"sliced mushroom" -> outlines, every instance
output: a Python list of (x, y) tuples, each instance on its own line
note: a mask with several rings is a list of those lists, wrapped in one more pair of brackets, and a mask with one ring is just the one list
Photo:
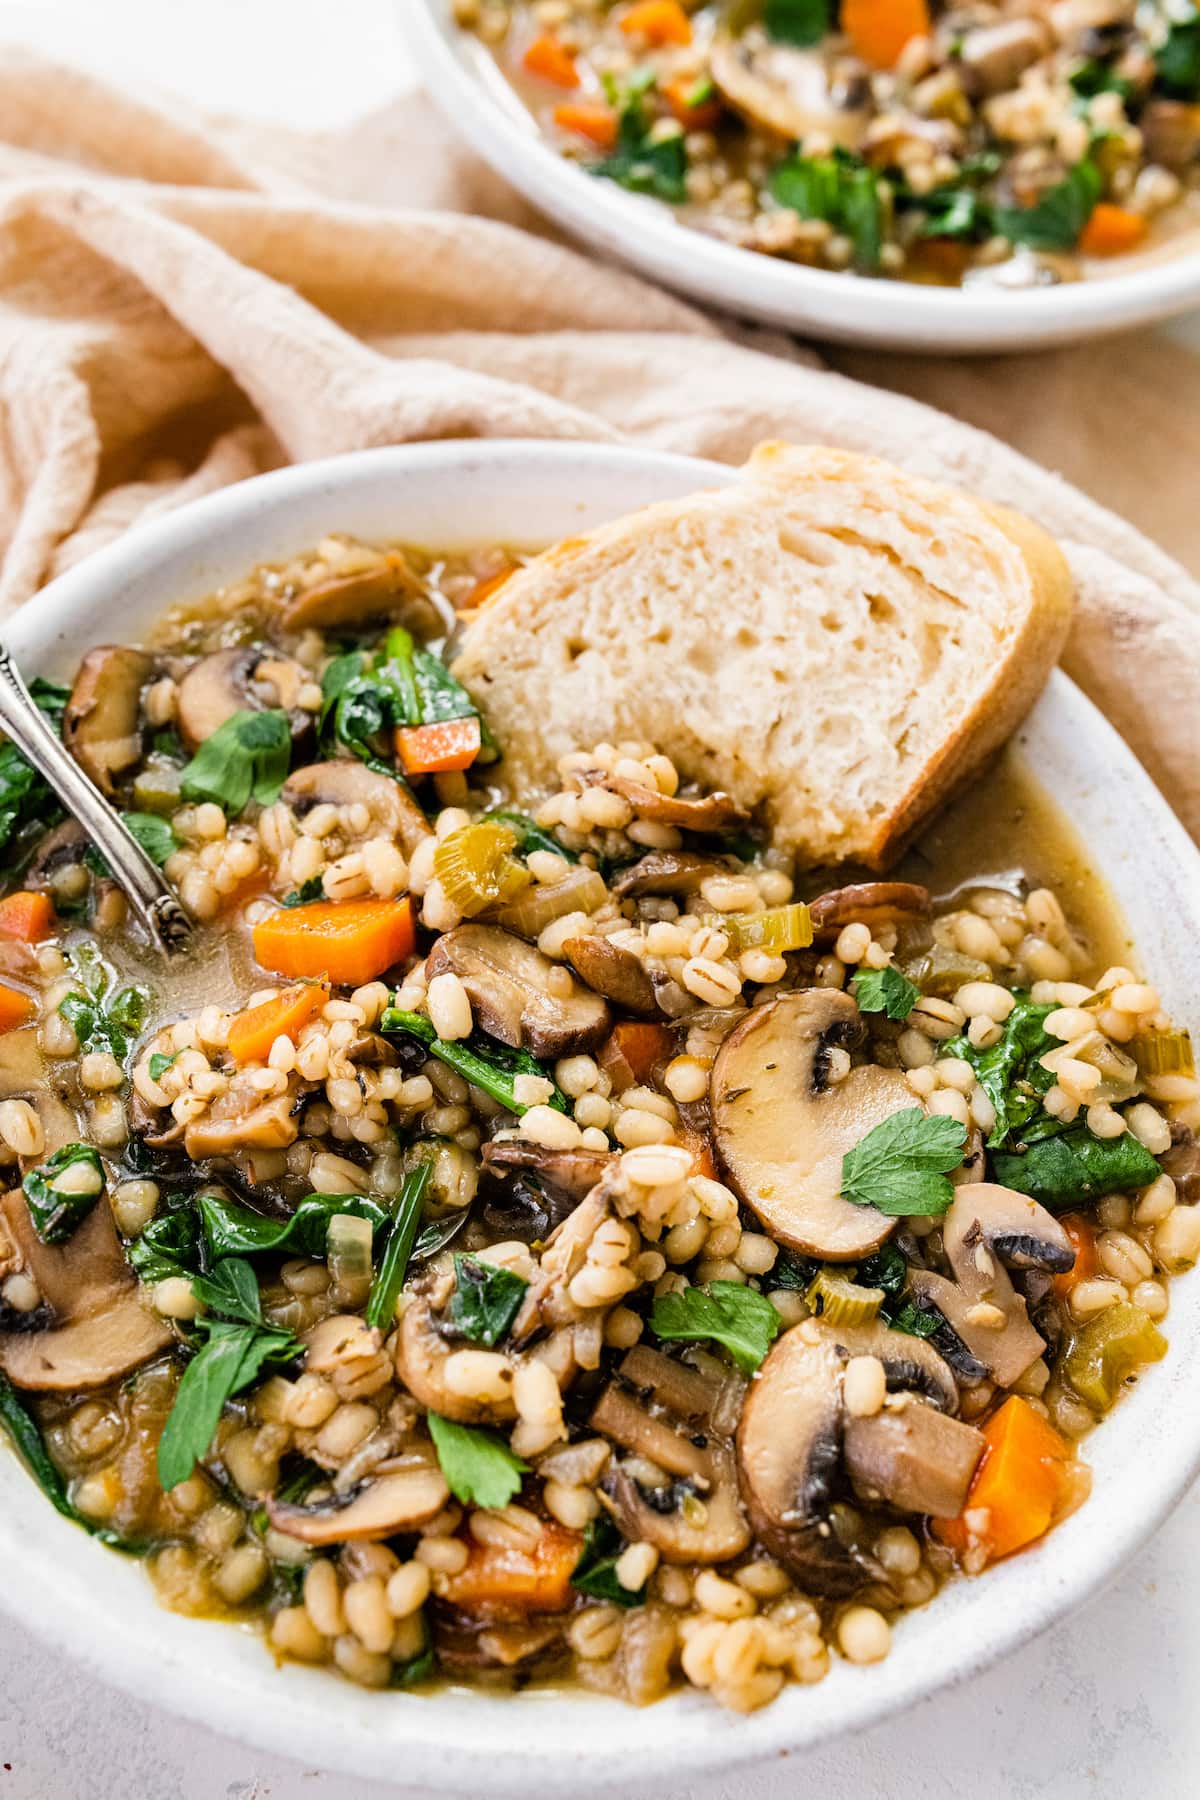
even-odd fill
[(286, 1148), (297, 1139), (299, 1128), (288, 1093), (264, 1099), (256, 1092), (235, 1080), (204, 1114), (187, 1125), (184, 1134), (184, 1148), (193, 1161), (230, 1156), (245, 1150), (276, 1150)]
[(567, 1150), (549, 1148), (527, 1140), (503, 1139), (490, 1141), (483, 1146), (481, 1157), (484, 1168), (499, 1174), (521, 1171), (532, 1172), (562, 1190), (578, 1203), (594, 1188), (614, 1160), (613, 1153), (577, 1149)]
[(698, 891), (702, 882), (713, 876), (726, 876), (732, 871), (728, 861), (687, 851), (662, 850), (649, 852), (635, 863), (620, 871), (611, 884), (611, 892), (621, 899), (646, 895), (682, 895)]
[(981, 1432), (909, 1395), (898, 1395), (872, 1418), (845, 1418), (844, 1461), (857, 1497), (869, 1503), (885, 1501), (902, 1511), (944, 1518), (960, 1516), (985, 1443)]
[(340, 807), (363, 804), (370, 814), (374, 833), (398, 840), (407, 857), (432, 833), (428, 820), (406, 785), (370, 768), (356, 758), (339, 758), (299, 768), (288, 777), (279, 796), (301, 818), (321, 803)]
[(75, 1116), (50, 1085), (46, 1064), (41, 1051), (36, 1027), (30, 1026), (0, 1035), (0, 1100), (23, 1098), (32, 1103), (42, 1124), (45, 1140), (41, 1157), (48, 1156), (79, 1137)]
[[(427, 1409), (463, 1424), (506, 1423), (516, 1418), (516, 1408), (510, 1393), (500, 1400), (481, 1400), (451, 1391), (445, 1380), (445, 1360), (464, 1346), (443, 1334), (433, 1300), (446, 1290), (445, 1278), (434, 1270), (410, 1289), (395, 1350), (397, 1374), (409, 1391)], [(547, 1364), (561, 1388), (566, 1386), (576, 1373), (568, 1333), (556, 1333), (541, 1346), (536, 1359)], [(508, 1356), (514, 1378), (522, 1358), (510, 1352)]]
[[(274, 681), (265, 678), (260, 684), (256, 679), (260, 665), (278, 666), (281, 658), (268, 658), (259, 647), (245, 646), (216, 651), (199, 659), (187, 670), (178, 686), (177, 715), (180, 732), (188, 749), (194, 752), (237, 712), (263, 710), (280, 706), (283, 700)], [(290, 715), (293, 739), (300, 739), (312, 733), (313, 721), (310, 713), (294, 710)], [(303, 680), (308, 673), (296, 665)]]
[(1185, 1205), (1200, 1203), (1200, 1146), (1191, 1132), (1185, 1128), (1178, 1128), (1170, 1148), (1161, 1159), (1160, 1167), (1175, 1183), (1178, 1200)]
[(847, 886), (821, 894), (808, 904), (816, 943), (826, 945), (835, 941), (843, 926), (853, 922), (862, 922), (872, 929), (884, 924), (907, 925), (927, 921), (931, 912), (931, 898), (928, 890), (916, 884), (897, 882), (871, 882)]
[(864, 95), (861, 84), (849, 83), (840, 93), (831, 87), (829, 67), (820, 50), (795, 47), (771, 41), (760, 27), (752, 26), (743, 33), (719, 32), (713, 43), (710, 64), (713, 79), (726, 100), (753, 123), (787, 140), (801, 140), (815, 133), (851, 150), (859, 145), (869, 117), (869, 88)]
[(1200, 105), (1184, 101), (1154, 97), (1141, 112), (1138, 122), (1144, 141), (1147, 162), (1160, 164), (1179, 175), (1187, 174), (1200, 160)]
[(654, 984), (645, 966), (637, 955), (603, 937), (575, 937), (566, 941), (564, 948), (565, 957), (588, 987), (625, 1009), (640, 1014), (658, 1014)]
[(78, 1391), (97, 1387), (126, 1374), (170, 1343), (168, 1326), (142, 1304), (136, 1280), (125, 1261), (107, 1202), (102, 1198), (63, 1245), (43, 1245), (34, 1228), (23, 1193), (18, 1188), (0, 1198), (0, 1219), (41, 1293), (45, 1309), (42, 1329), (0, 1333), (0, 1367), (16, 1386), (36, 1390)]
[(439, 1668), (451, 1675), (471, 1675), (483, 1670), (520, 1671), (522, 1676), (548, 1672), (564, 1653), (563, 1623), (553, 1620), (494, 1621), (482, 1626), (477, 1615), (447, 1609), (438, 1603), (433, 1612), (433, 1632)]
[(857, 1047), (866, 1031), (853, 998), (835, 989), (808, 989), (785, 994), (765, 1007), (754, 1008), (721, 1046), (710, 1074), (710, 1104), (715, 1145), (731, 1183), (776, 1239), (804, 1253), (835, 1261), (854, 1260), (880, 1247), (896, 1223), (871, 1207), (856, 1206), (841, 1198), (842, 1157), (886, 1117), (913, 1105), (913, 1095), (901, 1070), (856, 1066), (836, 1085), (828, 1081), (831, 1049)]
[(940, 1312), (966, 1347), (1000, 1385), (1008, 1387), (1044, 1354), (1045, 1343), (1029, 1319), (1025, 1299), (1015, 1291), (1005, 1265), (1055, 1274), (1071, 1269), (1076, 1253), (1063, 1227), (1036, 1201), (994, 1183), (971, 1183), (960, 1186), (943, 1223), (943, 1243), (955, 1280), (928, 1271), (912, 1270), (909, 1283), (916, 1298)]
[(422, 594), (420, 584), (401, 553), (389, 552), (384, 560), (370, 568), (320, 581), (291, 595), (280, 606), (280, 621), (287, 630), (328, 629), (339, 626), (364, 624), (372, 619), (394, 612), (399, 602)]
[[(971, 1470), (983, 1447), (982, 1435), (950, 1418), (958, 1404), (953, 1374), (928, 1343), (879, 1326), (838, 1328), (810, 1319), (786, 1333), (771, 1350), (749, 1392), (738, 1432), (738, 1463), (744, 1501), (761, 1542), (811, 1591), (842, 1598), (883, 1573), (848, 1534), (838, 1499), (855, 1470), (876, 1496), (920, 1510), (965, 1498)], [(911, 1416), (908, 1433), (887, 1426), (859, 1432), (858, 1425), (872, 1422), (847, 1419), (841, 1382), (848, 1359), (876, 1355), (884, 1365), (889, 1391), (903, 1394), (897, 1416)], [(922, 1410), (958, 1429), (947, 1434), (917, 1417)], [(853, 1470), (846, 1467), (848, 1426), (854, 1426)], [(925, 1468), (922, 1454), (940, 1459)]]
[(603, 1392), (592, 1413), (591, 1426), (672, 1478), (656, 1486), (643, 1480), (636, 1464), (614, 1464), (604, 1478), (601, 1492), (627, 1539), (652, 1543), (667, 1562), (716, 1564), (742, 1552), (751, 1534), (739, 1501), (734, 1460), (729, 1444), (713, 1427), (713, 1417), (722, 1399), (721, 1388), (694, 1369), (640, 1345), (623, 1359), (614, 1381)]
[(114, 793), (115, 778), (133, 766), (141, 756), (141, 739), (139, 727), (141, 691), (153, 672), (153, 660), (145, 653), (127, 646), (107, 645), (90, 650), (81, 662), (63, 717), (63, 741), (86, 774), (107, 797)]
[(1051, 33), (1041, 21), (1033, 18), (1017, 18), (970, 29), (964, 34), (958, 56), (975, 89), (986, 95), (996, 94), (1015, 87), (1022, 73), (1046, 55), (1052, 46)]
[(606, 1035), (610, 1014), (604, 999), (572, 982), (571, 992), (561, 996), (551, 991), (551, 972), (560, 968), (532, 945), (494, 926), (464, 924), (440, 936), (425, 962), (429, 978), (446, 971), (458, 974), (470, 998), (477, 1023), (503, 1044), (528, 1050), (537, 1057), (554, 1059), (591, 1048)]
[(703, 796), (668, 796), (641, 783), (618, 776), (606, 776), (602, 785), (626, 798), (644, 819), (703, 834), (712, 834), (732, 830), (747, 823), (750, 815), (730, 795), (718, 790)]
[(335, 1498), (310, 1507), (282, 1503), (268, 1495), (265, 1506), (273, 1528), (311, 1546), (328, 1546), (345, 1542), (378, 1540), (417, 1530), (440, 1511), (450, 1498), (449, 1487), (439, 1467), (429, 1457), (415, 1456), (382, 1464), (373, 1477), (348, 1496)]

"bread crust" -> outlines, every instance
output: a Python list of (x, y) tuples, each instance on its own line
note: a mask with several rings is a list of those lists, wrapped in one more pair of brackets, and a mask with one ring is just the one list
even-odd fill
[[(839, 822), (835, 792), (820, 820), (799, 826), (774, 817), (775, 836), (810, 862), (853, 860), (885, 869), (937, 807), (966, 783), (1013, 732), (1036, 698), (1067, 639), (1073, 588), (1066, 561), (1049, 535), (1021, 515), (852, 452), (771, 442), (759, 447), (732, 486), (658, 504), (552, 547), (516, 573), (487, 599), (465, 632), (455, 672), (475, 691), (507, 751), (506, 734), (515, 747), (513, 775), (519, 785), (546, 783), (563, 748), (588, 748), (602, 737), (650, 736), (688, 775), (707, 785), (726, 785), (748, 805), (784, 795), (797, 774), (775, 732), (768, 735), (765, 768), (739, 793), (736, 730), (714, 714), (711, 731), (696, 726), (695, 673), (675, 667), (679, 706), (672, 706), (672, 659), (638, 669), (636, 633), (644, 627), (663, 567), (679, 566), (700, 540), (720, 570), (742, 564), (742, 587), (731, 573), (725, 587), (740, 597), (748, 632), (756, 628), (751, 560), (774, 533), (803, 530), (836, 546), (856, 539), (856, 523), (864, 522), (858, 562), (899, 563), (917, 587), (914, 570), (883, 538), (912, 546), (920, 532), (967, 548), (1000, 589), (1004, 614), (983, 666), (970, 670), (972, 690), (947, 707), (945, 726), (913, 769), (904, 766), (903, 743), (894, 744), (893, 768), (881, 777), (887, 800), (868, 816), (849, 805)], [(588, 599), (604, 585), (607, 629), (616, 633), (597, 645), (595, 629), (572, 636), (572, 599)], [(797, 578), (795, 591), (773, 596), (775, 605), (793, 606), (798, 636), (820, 594), (819, 556), (810, 582)], [(715, 607), (713, 641), (719, 650), (738, 621), (707, 591), (693, 605)], [(979, 600), (927, 582), (925, 589), (966, 617)], [(821, 672), (809, 670), (803, 690), (784, 697), (796, 708), (810, 703)], [(525, 683), (542, 690), (541, 704), (521, 705)], [(582, 734), (567, 741), (574, 714), (583, 711)], [(839, 508), (850, 506), (853, 523), (838, 523)], [(586, 679), (572, 664), (586, 654)], [(782, 706), (777, 688), (763, 702)], [(874, 697), (862, 695), (864, 716)]]

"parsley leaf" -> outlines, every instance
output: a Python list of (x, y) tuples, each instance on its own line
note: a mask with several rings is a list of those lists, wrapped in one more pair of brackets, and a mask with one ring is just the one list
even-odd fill
[(630, 81), (620, 102), (616, 145), (610, 156), (588, 166), (588, 172), (599, 177), (612, 180), (630, 191), (652, 195), (668, 202), (679, 203), (686, 199), (687, 152), (682, 129), (662, 137), (654, 136), (654, 123), (648, 116), (642, 96), (655, 79), (652, 71), (637, 80)]
[(858, 1205), (871, 1205), (889, 1217), (942, 1213), (949, 1207), (954, 1193), (947, 1174), (961, 1164), (967, 1129), (957, 1120), (942, 1116), (926, 1117), (918, 1106), (896, 1112), (873, 1129), (842, 1159), (842, 1196)]
[(389, 1006), (384, 1010), (378, 1028), (385, 1034), (401, 1033), (415, 1038), (426, 1045), (432, 1054), (519, 1117), (529, 1107), (516, 1102), (512, 1081), (517, 1074), (531, 1074), (551, 1081), (554, 1090), (547, 1104), (558, 1111), (568, 1111), (566, 1098), (554, 1084), (551, 1070), (527, 1052), (502, 1045), (479, 1030), (468, 1040), (445, 1041), (439, 1038), (432, 1023), (427, 1016)]
[(768, 35), (773, 41), (800, 47), (807, 47), (819, 43), (831, 29), (830, 0), (766, 0), (762, 15), (762, 21)]
[(795, 153), (777, 166), (770, 179), (770, 192), (776, 201), (807, 219), (824, 220), (853, 241), (855, 266), (860, 272), (871, 273), (879, 268), (883, 237), (883, 202), (877, 175), (853, 153), (838, 149), (828, 156), (808, 157)]
[(153, 814), (135, 811), (129, 811), (122, 814), (123, 823), (145, 851), (152, 862), (161, 868), (179, 846), (179, 842), (169, 822)]
[(943, 1043), (941, 1056), (968, 1062), (996, 1111), (996, 1121), (987, 1143), (994, 1148), (1003, 1145), (1011, 1134), (1027, 1124), (1040, 1109), (1042, 1097), (1054, 1083), (1055, 1075), (1042, 1067), (1041, 1058), (1060, 1044), (1044, 1030), (1044, 1021), (1055, 1009), (1054, 1003), (1037, 1005), (1024, 992), (1019, 992), (997, 1043), (985, 1050), (978, 1050), (964, 1033)]
[(306, 879), (300, 887), (283, 898), (282, 905), (289, 908), (322, 900), (324, 896), (324, 883), (322, 875), (315, 875)]
[(466, 1255), (457, 1254), (454, 1259), (456, 1285), (447, 1309), (449, 1321), (457, 1333), (473, 1342), (493, 1347), (506, 1336), (522, 1304), (529, 1283), (510, 1270)]
[(69, 993), (60, 1001), (58, 1012), (74, 1029), (84, 1052), (108, 1052), (123, 1063), (129, 1054), (131, 1040), (144, 1024), (149, 998), (145, 990), (133, 986), (121, 990), (110, 999), (91, 994)]
[(945, 1322), (939, 1313), (921, 1307), (909, 1300), (903, 1304), (889, 1321), (890, 1328), (908, 1335), (926, 1339), (933, 1337), (943, 1327)]
[(734, 1282), (714, 1281), (707, 1288), (691, 1287), (682, 1292), (662, 1295), (655, 1300), (650, 1318), (651, 1331), (662, 1340), (696, 1341), (710, 1339), (725, 1347), (742, 1373), (751, 1374), (759, 1367), (781, 1326), (780, 1316), (768, 1300), (758, 1291)]
[[(53, 1245), (65, 1243), (94, 1208), (104, 1188), (104, 1172), (99, 1153), (91, 1146), (76, 1142), (62, 1147), (51, 1155), (46, 1162), (25, 1174), (22, 1187), (34, 1227), (43, 1244)], [(91, 1172), (84, 1178), (84, 1169)]]
[(861, 1011), (871, 1013), (883, 1013), (896, 1022), (907, 1018), (920, 996), (920, 989), (905, 977), (898, 968), (889, 965), (881, 969), (861, 969), (855, 976), (852, 984), (854, 996)]
[(224, 722), (202, 745), (181, 775), (181, 793), (186, 800), (216, 802), (230, 817), (240, 814), (252, 798), (262, 807), (274, 803), (288, 775), (292, 737), (286, 713), (278, 708), (260, 711), (240, 711)]
[(1044, 1137), (1018, 1152), (996, 1152), (992, 1158), (996, 1182), (1032, 1197), (1050, 1207), (1073, 1205), (1107, 1193), (1128, 1191), (1148, 1185), (1160, 1173), (1156, 1160), (1129, 1131), (1115, 1139), (1097, 1139), (1082, 1125)]
[(636, 1591), (623, 1587), (616, 1576), (615, 1565), (626, 1545), (611, 1518), (604, 1512), (588, 1523), (585, 1529), (583, 1550), (571, 1576), (571, 1585), (584, 1594), (624, 1608), (632, 1608), (644, 1603), (647, 1591), (646, 1583)]
[(157, 1083), (173, 1064), (180, 1053), (178, 1051), (171, 1054), (156, 1052), (149, 1057), (149, 1073), (151, 1081)]
[(993, 216), (995, 230), (1010, 241), (1033, 249), (1050, 251), (1071, 249), (1076, 245), (1102, 191), (1102, 176), (1095, 163), (1085, 157), (1059, 182), (1046, 190), (1033, 205), (1026, 207), (996, 207)]
[(158, 1480), (165, 1491), (173, 1488), (189, 1478), (197, 1462), (207, 1454), (226, 1401), (251, 1385), (268, 1362), (287, 1363), (302, 1353), (302, 1346), (286, 1331), (264, 1329), (252, 1324), (218, 1320), (197, 1320), (195, 1326), (204, 1328), (206, 1340), (186, 1367), (159, 1442), (157, 1454)]
[(431, 1411), (426, 1417), (441, 1469), (452, 1492), (460, 1502), (490, 1508), (504, 1507), (519, 1491), (528, 1465), (513, 1454), (506, 1443), (493, 1433), (459, 1424)]
[(1195, 10), (1190, 18), (1171, 24), (1165, 40), (1155, 56), (1157, 75), (1156, 85), (1161, 92), (1172, 98), (1187, 102), (1200, 101), (1200, 10)]

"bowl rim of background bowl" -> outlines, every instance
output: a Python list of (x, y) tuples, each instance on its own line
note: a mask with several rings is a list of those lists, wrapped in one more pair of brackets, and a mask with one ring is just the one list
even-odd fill
[(449, 0), (397, 0), (401, 27), (425, 88), (451, 128), (507, 183), (581, 239), (584, 250), (599, 247), (687, 298), (830, 341), (928, 353), (1020, 351), (1108, 334), (1165, 319), (1200, 301), (1200, 247), (1130, 271), (1032, 291), (998, 292), (943, 288), (808, 268), (722, 242), (678, 220), (667, 205), (588, 175), (549, 145), (524, 106), (498, 73), (489, 79), (490, 52), (453, 21)]
[[(371, 1693), (315, 1669), (274, 1667), (265, 1645), (250, 1633), (161, 1611), (145, 1575), (56, 1515), (12, 1454), (0, 1455), (0, 1605), (101, 1677), (171, 1712), (270, 1751), (344, 1773), (448, 1792), (526, 1793), (532, 1782), (548, 1795), (625, 1785), (638, 1792), (801, 1750), (877, 1722), (984, 1669), (1063, 1617), (1118, 1572), (1182, 1496), (1200, 1466), (1200, 1415), (1186, 1407), (1187, 1348), (1200, 1349), (1199, 1279), (1172, 1304), (1173, 1347), (1091, 1441), (1099, 1478), (1093, 1498), (1043, 1545), (989, 1571), (979, 1582), (959, 1581), (898, 1625), (892, 1656), (875, 1668), (855, 1668), (838, 1659), (819, 1689), (790, 1686), (770, 1708), (749, 1717), (725, 1714), (700, 1693), (682, 1693), (641, 1711), (587, 1694)], [(202, 595), (262, 559), (288, 556), (329, 530), (368, 530), (363, 520), (462, 513), (467, 529), (439, 534), (443, 545), (501, 540), (490, 519), (524, 513), (533, 529), (512, 530), (508, 542), (545, 540), (632, 504), (731, 482), (730, 468), (638, 449), (557, 441), (470, 440), (358, 452), (249, 479), (137, 528), (58, 578), (9, 625), (10, 643), (29, 668), (57, 672), (87, 644), (112, 637), (125, 599), (147, 620), (151, 591), (158, 610)], [(1127, 748), (1066, 677), (1058, 673), (1017, 736), (1052, 790), (1064, 788), (1074, 816), (1103, 822), (1105, 873), (1116, 888), (1159, 884), (1140, 937), (1153, 975), (1183, 931), (1200, 936), (1200, 856)], [(1188, 1017), (1200, 1017), (1200, 993), (1190, 991)], [(1168, 891), (1175, 904), (1173, 931), (1164, 917)], [(394, 536), (420, 542), (422, 533), (398, 528)]]

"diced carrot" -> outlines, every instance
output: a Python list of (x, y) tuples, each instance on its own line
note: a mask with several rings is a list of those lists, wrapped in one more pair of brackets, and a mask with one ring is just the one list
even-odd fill
[(677, 78), (667, 83), (663, 91), (673, 116), (688, 130), (709, 130), (719, 121), (723, 109), (720, 99), (715, 95), (696, 104), (692, 103), (691, 96), (695, 94), (699, 85), (695, 78)]
[(36, 1006), (31, 997), (5, 983), (0, 982), (0, 1035), (29, 1023), (36, 1013)]
[(286, 989), (267, 1001), (238, 1013), (230, 1025), (228, 1047), (233, 1059), (239, 1064), (266, 1060), (277, 1037), (283, 1035), (295, 1042), (304, 1026), (319, 1016), (328, 997), (327, 990), (319, 984), (305, 984)]
[(443, 1598), (452, 1606), (469, 1613), (494, 1619), (523, 1617), (529, 1614), (562, 1612), (571, 1602), (573, 1591), (569, 1582), (583, 1550), (582, 1534), (545, 1520), (538, 1536), (528, 1548), (511, 1545), (482, 1544), (468, 1537), (469, 1557), (462, 1571), (450, 1577)]
[(552, 34), (542, 34), (530, 44), (523, 57), (523, 66), (527, 72), (564, 89), (574, 89), (580, 85), (580, 77), (573, 57)]
[(338, 985), (358, 986), (369, 982), (410, 953), (416, 937), (411, 899), (399, 900), (368, 899), (339, 902), (319, 902), (288, 908), (280, 908), (253, 926), (254, 954), (262, 967), (294, 980), (325, 978)]
[(481, 748), (481, 731), (478, 716), (471, 716), (413, 727), (399, 727), (395, 733), (395, 747), (402, 767), (407, 774), (414, 775), (464, 770), (474, 762)]
[(973, 1480), (963, 1514), (954, 1519), (933, 1521), (934, 1534), (961, 1554), (974, 1542), (985, 1548), (990, 1561), (1005, 1557), (1042, 1537), (1052, 1522), (1061, 1497), (1071, 1453), (1067, 1444), (1043, 1417), (1023, 1399), (1015, 1395), (1006, 1400), (984, 1427), (985, 1449)]
[(695, 1166), (694, 1173), (712, 1179), (716, 1179), (716, 1169), (710, 1142), (704, 1134), (686, 1129), (677, 1129), (676, 1134), (677, 1141), (692, 1152), (695, 1158)]
[(910, 39), (930, 34), (931, 22), (927, 0), (841, 0), (841, 30), (849, 36), (853, 48), (864, 61), (877, 68), (892, 68)]
[(470, 612), (481, 606), (497, 592), (515, 571), (518, 565), (512, 564), (493, 575), (477, 582), (465, 599), (455, 605), (458, 612)]
[(55, 921), (54, 910), (48, 895), (41, 891), (26, 891), (14, 892), (0, 901), (0, 933), (28, 943), (40, 942), (53, 932)]
[[(602, 104), (575, 102), (563, 102), (554, 108), (553, 121), (560, 129), (585, 138), (605, 151), (611, 151), (616, 145), (619, 120), (613, 108)], [(492, 587), (490, 583), (486, 585), (491, 592)]]
[(1053, 1290), (1061, 1298), (1066, 1300), (1080, 1282), (1093, 1276), (1097, 1271), (1096, 1234), (1093, 1224), (1083, 1214), (1064, 1214), (1058, 1218), (1075, 1250), (1075, 1263), (1071, 1269), (1053, 1278)]
[(642, 36), (650, 46), (686, 45), (692, 42), (692, 30), (689, 18), (678, 0), (637, 0), (620, 20), (621, 28), (626, 34)]
[(1086, 255), (1106, 256), (1124, 253), (1136, 247), (1145, 237), (1148, 227), (1146, 217), (1118, 205), (1101, 201), (1095, 206), (1079, 240), (1079, 249)]
[(673, 1040), (669, 1028), (660, 1024), (636, 1021), (623, 1021), (617, 1024), (598, 1052), (598, 1061), (609, 1076), (615, 1092), (619, 1093), (634, 1085), (644, 1085), (650, 1081), (655, 1066), (670, 1054)]

